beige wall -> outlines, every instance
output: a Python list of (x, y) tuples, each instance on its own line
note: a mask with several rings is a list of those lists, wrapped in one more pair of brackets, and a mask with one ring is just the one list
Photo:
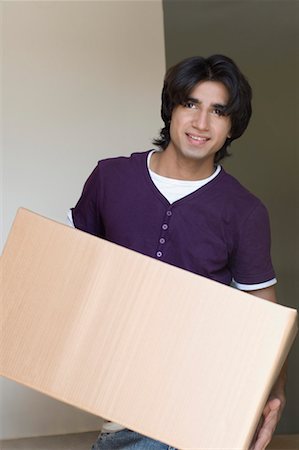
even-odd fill
[[(23, 206), (60, 221), (65, 221), (67, 210), (77, 202), (84, 181), (98, 160), (106, 156), (124, 155), (150, 148), (152, 139), (157, 133), (161, 125), (159, 117), (161, 87), (165, 69), (162, 6), (159, 0), (143, 2), (128, 1), (70, 2), (5, 2), (1, 4), (3, 12), (2, 47), (3, 57), (3, 159), (1, 169), (1, 185), (3, 205), (3, 224), (2, 236), (5, 240), (17, 208)], [(97, 429), (99, 425), (99, 419), (69, 407), (2, 378), (0, 386), (1, 392), (0, 438), (6, 438)]]

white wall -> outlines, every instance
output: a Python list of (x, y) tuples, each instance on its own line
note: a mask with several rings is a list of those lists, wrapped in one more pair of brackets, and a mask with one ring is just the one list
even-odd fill
[[(150, 148), (152, 138), (156, 136), (161, 125), (159, 116), (160, 106), (160, 94), (165, 67), (164, 56), (163, 20), (161, 0), (154, 1), (44, 2), (4, 2), (1, 6), (3, 10), (2, 50), (3, 54), (2, 80), (3, 84), (3, 160), (1, 184), (3, 203), (3, 226), (2, 235), (5, 240), (18, 207), (22, 206), (57, 220), (64, 221), (69, 207), (74, 206), (81, 192), (83, 183), (98, 160), (106, 156), (123, 155)], [(0, 439), (98, 429), (99, 419), (41, 395), (6, 379), (1, 379), (1, 426)]]

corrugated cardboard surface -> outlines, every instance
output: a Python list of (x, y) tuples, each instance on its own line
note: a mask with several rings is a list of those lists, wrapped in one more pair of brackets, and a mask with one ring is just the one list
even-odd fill
[(4, 347), (1, 372), (4, 376), (85, 410), (111, 420), (180, 449), (244, 449), (248, 447), (271, 387), (282, 365), (296, 333), (296, 311), (249, 295), (147, 257), (21, 209), (17, 216), (1, 259), (4, 286), (3, 311), (3, 329)]

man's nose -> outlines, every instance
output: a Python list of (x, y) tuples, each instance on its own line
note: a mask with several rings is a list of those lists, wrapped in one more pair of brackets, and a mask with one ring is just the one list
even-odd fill
[(195, 118), (194, 116), (194, 121), (193, 125), (200, 130), (208, 130), (209, 128), (209, 116), (207, 111), (199, 110), (199, 112), (198, 110)]

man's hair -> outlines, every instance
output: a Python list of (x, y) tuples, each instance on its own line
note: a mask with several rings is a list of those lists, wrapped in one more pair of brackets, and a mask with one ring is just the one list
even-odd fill
[(251, 116), (251, 103), (252, 93), (251, 88), (247, 80), (232, 59), (222, 55), (213, 55), (207, 58), (196, 56), (185, 59), (168, 70), (165, 77), (162, 93), (161, 116), (165, 126), (161, 129), (159, 138), (155, 139), (152, 143), (165, 150), (170, 141), (170, 123), (173, 110), (176, 106), (185, 103), (193, 90), (199, 82), (208, 81), (215, 81), (223, 83), (227, 88), (229, 95), (229, 101), (224, 111), (224, 115), (229, 115), (231, 120), (231, 126), (230, 137), (227, 138), (223, 146), (215, 155), (215, 163), (229, 155), (227, 149), (231, 142), (241, 136), (247, 127)]

